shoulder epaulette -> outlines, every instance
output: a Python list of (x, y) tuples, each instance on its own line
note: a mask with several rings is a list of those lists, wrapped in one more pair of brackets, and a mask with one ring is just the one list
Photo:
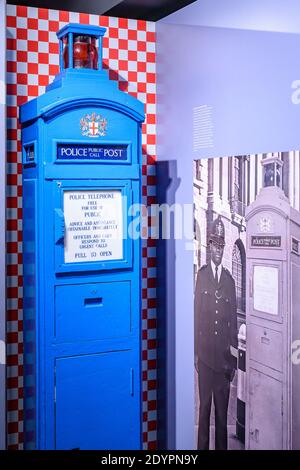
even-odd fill
[(209, 265), (205, 264), (201, 266), (199, 270), (201, 271), (202, 270), (208, 266)]

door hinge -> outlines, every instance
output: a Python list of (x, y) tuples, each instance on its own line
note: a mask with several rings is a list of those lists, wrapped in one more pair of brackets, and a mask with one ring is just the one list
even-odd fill
[(65, 234), (65, 225), (64, 214), (62, 210), (60, 209), (55, 209), (55, 243), (56, 245), (65, 243), (64, 242)]
[(56, 364), (54, 367), (54, 402), (56, 405)]

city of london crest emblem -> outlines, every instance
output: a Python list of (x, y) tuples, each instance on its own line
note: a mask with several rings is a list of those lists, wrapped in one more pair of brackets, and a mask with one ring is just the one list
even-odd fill
[(101, 136), (105, 136), (106, 135), (107, 125), (107, 120), (100, 115), (101, 114), (91, 113), (92, 114), (87, 114), (82, 117), (80, 121), (80, 126), (82, 135), (94, 138)]

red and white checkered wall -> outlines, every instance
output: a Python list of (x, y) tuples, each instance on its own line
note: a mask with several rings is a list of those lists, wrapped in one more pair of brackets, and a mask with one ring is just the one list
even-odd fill
[[(145, 104), (146, 120), (143, 126), (143, 203), (149, 206), (155, 202), (156, 121), (156, 70), (155, 47), (155, 23), (149, 22), (59, 11), (8, 5), (7, 10), (7, 145), (7, 286), (7, 354), (8, 374), (7, 383), (8, 435), (8, 448), (13, 449), (22, 449), (23, 439), (23, 336), (22, 309), (22, 189), (21, 134), (18, 119), (18, 107), (23, 103), (43, 93), (46, 86), (59, 71), (59, 58), (56, 31), (69, 22), (104, 26), (108, 29), (103, 42), (104, 67), (109, 69), (110, 78), (118, 81), (120, 89), (136, 97)], [(143, 437), (144, 449), (155, 449), (157, 444), (156, 357), (156, 255), (154, 242), (146, 239), (143, 243), (142, 302)]]

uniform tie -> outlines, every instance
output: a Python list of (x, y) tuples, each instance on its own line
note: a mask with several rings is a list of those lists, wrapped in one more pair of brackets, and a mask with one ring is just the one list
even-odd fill
[(215, 266), (215, 283), (218, 284), (218, 266)]

